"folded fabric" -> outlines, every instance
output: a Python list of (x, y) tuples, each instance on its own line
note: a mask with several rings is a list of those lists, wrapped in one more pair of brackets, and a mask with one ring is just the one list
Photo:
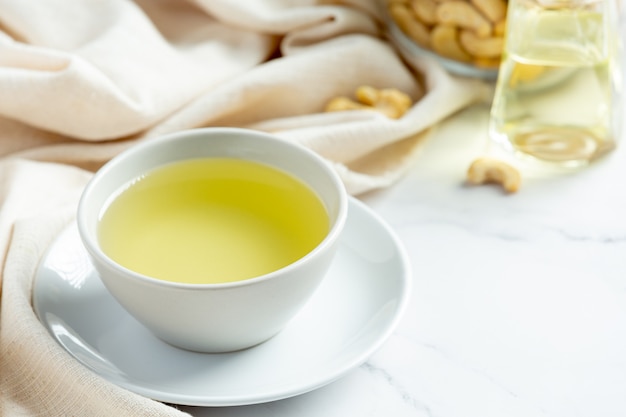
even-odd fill
[[(442, 119), (484, 96), (486, 85), (474, 80), (461, 80), (450, 77), (437, 64), (408, 57), (408, 64), (381, 35), (377, 1), (363, 2), (360, 7), (317, 5), (302, 1), (283, 6), (270, 1), (233, 2), (223, 1), (137, 1), (112, 0), (87, 2), (4, 0), (0, 8), (0, 123), (0, 154), (65, 163), (93, 169), (136, 141), (178, 130), (207, 126), (242, 126), (270, 131), (313, 148), (338, 165), (350, 192), (356, 194), (390, 184), (403, 174), (422, 141), (413, 138), (412, 147), (402, 142), (397, 153), (379, 164), (375, 157), (359, 164), (361, 158), (424, 132)], [(324, 105), (335, 96), (351, 96), (359, 85), (396, 88), (410, 95), (417, 103), (401, 120), (391, 120), (379, 114), (358, 112), (323, 113)], [(418, 74), (425, 76), (425, 85), (420, 84)]]
[[(77, 199), (90, 175), (86, 172), (69, 166), (17, 160), (0, 162), (3, 178), (8, 180), (1, 189), (5, 198), (2, 213), (12, 217), (19, 217), (13, 228), (10, 248), (6, 257), (0, 316), (0, 415), (5, 416), (144, 416), (174, 416), (183, 414), (167, 406), (131, 393), (105, 381), (88, 370), (58, 346), (39, 322), (31, 305), (31, 294), (34, 273), (41, 258), (52, 240), (73, 219)], [(2, 237), (8, 235), (3, 228)]]
[[(139, 416), (182, 415), (178, 410), (123, 390), (83, 368), (50, 338), (34, 314), (30, 301), (34, 270), (53, 237), (73, 218), (79, 196), (92, 171), (129, 146), (171, 132), (209, 126), (237, 126), (265, 131), (311, 148), (333, 163), (352, 195), (393, 184), (412, 166), (432, 127), (464, 107), (489, 96), (491, 87), (479, 81), (452, 77), (435, 62), (403, 55), (383, 37), (381, 4), (374, 0), (336, 2), (301, 0), (282, 2), (267, 0), (239, 1), (217, 0), (102, 0), (80, 1), (54, 0), (0, 0), (0, 248), (4, 271), (0, 279), (0, 416), (91, 415)], [(360, 85), (402, 90), (415, 102), (403, 117), (394, 120), (373, 111), (324, 112), (325, 105), (336, 96), (352, 96)]]

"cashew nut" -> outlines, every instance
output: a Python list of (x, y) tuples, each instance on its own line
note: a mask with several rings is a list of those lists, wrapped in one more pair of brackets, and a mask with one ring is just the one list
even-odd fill
[(436, 11), (439, 21), (444, 24), (451, 25), (473, 30), (479, 37), (486, 37), (490, 35), (492, 31), (492, 24), (475, 8), (471, 4), (464, 1), (459, 0), (439, 4)]
[(332, 99), (326, 106), (325, 111), (328, 112), (336, 111), (353, 110), (369, 110), (372, 108), (366, 105), (355, 102), (349, 98), (340, 96)]
[(500, 57), (504, 44), (504, 39), (501, 37), (480, 37), (473, 31), (463, 29), (460, 34), (459, 40), (462, 47), (470, 54), (478, 58), (491, 58)]
[(507, 9), (507, 3), (503, 0), (470, 0), (473, 5), (485, 16), (492, 22), (495, 23), (501, 20), (505, 17)]
[(379, 112), (390, 118), (397, 119), (404, 115), (411, 106), (412, 102), (411, 98), (406, 94), (394, 88), (382, 89), (377, 89), (370, 86), (362, 86), (356, 89), (355, 96), (358, 101), (354, 101), (346, 97), (338, 97), (331, 100), (326, 106), (325, 111), (360, 110), (371, 110)]
[(455, 60), (468, 62), (473, 58), (463, 49), (459, 43), (458, 29), (454, 26), (442, 24), (442, 25), (436, 25), (432, 31), (432, 47), (434, 51), (441, 55)]
[(499, 66), (501, 62), (500, 57), (494, 57), (490, 58), (486, 57), (475, 57), (472, 62), (476, 67), (485, 68), (495, 68)]
[(467, 179), (470, 183), (478, 185), (488, 183), (493, 183), (500, 184), (506, 192), (511, 193), (518, 191), (521, 183), (521, 177), (519, 171), (512, 166), (502, 161), (495, 159), (486, 157), (482, 157), (475, 160), (470, 166), (467, 173)]
[(425, 23), (424, 23), (415, 17), (412, 11), (407, 4), (399, 3), (392, 3), (389, 7), (390, 14), (401, 30), (415, 42), (423, 47), (428, 48), (430, 47), (430, 39), (429, 30)]
[(503, 37), (505, 33), (506, 29), (506, 20), (505, 18), (501, 20), (496, 22), (495, 22), (493, 30), (494, 35), (496, 36)]
[(411, 6), (417, 18), (427, 25), (433, 25), (437, 23), (437, 18), (436, 14), (437, 4), (435, 0), (411, 0)]

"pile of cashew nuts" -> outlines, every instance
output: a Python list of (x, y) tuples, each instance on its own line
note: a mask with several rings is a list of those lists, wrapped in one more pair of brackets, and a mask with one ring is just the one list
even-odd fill
[(507, 0), (386, 0), (389, 14), (399, 28), (419, 46), (433, 51), (439, 55), (454, 60), (470, 64), (482, 68), (497, 68), (500, 62), (501, 55), (504, 45), (504, 35), (506, 23)]
[(394, 88), (387, 88), (379, 89), (369, 86), (364, 85), (357, 88), (355, 92), (355, 100), (351, 98), (343, 96), (336, 97), (329, 101), (324, 109), (327, 112), (353, 110), (366, 110), (378, 112), (392, 119), (397, 119), (403, 116), (413, 104), (412, 100), (408, 95), (401, 91)]

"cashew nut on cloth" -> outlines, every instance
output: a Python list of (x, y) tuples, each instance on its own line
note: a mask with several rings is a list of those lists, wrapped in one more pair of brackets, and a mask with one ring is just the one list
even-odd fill
[(392, 119), (397, 119), (403, 116), (413, 104), (411, 98), (406, 94), (394, 88), (379, 89), (369, 86), (360, 86), (355, 92), (356, 101), (346, 97), (341, 96), (333, 99), (326, 105), (325, 112), (353, 110), (369, 110), (379, 112)]

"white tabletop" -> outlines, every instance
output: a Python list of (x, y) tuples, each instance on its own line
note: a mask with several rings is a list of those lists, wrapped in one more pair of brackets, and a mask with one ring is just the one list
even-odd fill
[(383, 346), (364, 364), (337, 381), (312, 392), (284, 400), (264, 404), (229, 408), (182, 408), (195, 416), (246, 417), (335, 417), (357, 416), (522, 417), (626, 416), (626, 186), (625, 146), (585, 169), (564, 175), (540, 176), (525, 175), (521, 191), (509, 196), (496, 186), (471, 187), (464, 184), (466, 168), (485, 149), (488, 107), (478, 106), (463, 111), (440, 126), (407, 176), (394, 186), (361, 198), (385, 219), (405, 245), (413, 270), (413, 292), (411, 301), (397, 329)]

